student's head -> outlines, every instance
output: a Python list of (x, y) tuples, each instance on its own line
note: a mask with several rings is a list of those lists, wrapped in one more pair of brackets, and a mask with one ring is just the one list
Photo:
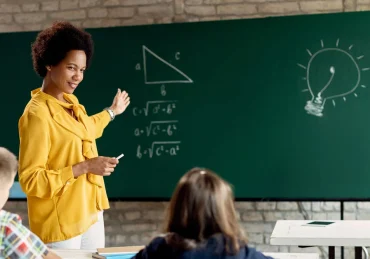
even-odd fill
[(16, 156), (8, 150), (6, 148), (0, 147), (0, 210), (2, 209), (6, 202), (9, 196), (9, 192), (12, 185), (13, 185), (14, 179), (15, 176), (18, 169), (18, 162)]
[(39, 76), (43, 78), (47, 77), (51, 83), (52, 86), (56, 88), (55, 91), (59, 91), (67, 94), (73, 93), (75, 89), (83, 79), (83, 73), (89, 66), (93, 53), (93, 42), (90, 34), (81, 29), (77, 28), (68, 22), (55, 22), (51, 27), (44, 30), (39, 33), (35, 41), (32, 45), (32, 51), (33, 65), (34, 69)]
[[(181, 178), (174, 192), (169, 205), (165, 227), (166, 232), (177, 234), (188, 241), (183, 243), (182, 249), (192, 249), (196, 244), (201, 242), (216, 234), (222, 234), (227, 238), (229, 246), (225, 248), (230, 252), (237, 252), (241, 244), (247, 242), (239, 225), (234, 206), (234, 198), (232, 190), (229, 184), (209, 169), (197, 168), (193, 168)], [(175, 243), (179, 242), (171, 240)]]

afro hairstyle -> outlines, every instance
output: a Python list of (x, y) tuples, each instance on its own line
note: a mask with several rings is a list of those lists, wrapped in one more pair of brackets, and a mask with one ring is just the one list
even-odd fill
[(65, 21), (57, 21), (50, 27), (42, 31), (38, 34), (34, 43), (32, 43), (32, 52), (33, 68), (39, 76), (43, 78), (46, 76), (47, 72), (46, 66), (51, 65), (51, 66), (59, 64), (66, 56), (69, 51), (74, 50), (83, 50), (86, 55), (86, 66), (89, 67), (94, 49), (94, 44), (91, 35), (85, 31), (74, 26), (70, 23)]

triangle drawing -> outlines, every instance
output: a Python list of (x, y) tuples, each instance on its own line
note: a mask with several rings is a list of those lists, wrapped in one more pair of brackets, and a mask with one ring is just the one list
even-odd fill
[[(158, 84), (181, 83), (193, 83), (193, 80), (173, 65), (168, 62), (162, 58), (145, 46), (143, 44), (143, 58), (144, 76), (145, 84)], [(153, 67), (153, 70), (148, 68)]]

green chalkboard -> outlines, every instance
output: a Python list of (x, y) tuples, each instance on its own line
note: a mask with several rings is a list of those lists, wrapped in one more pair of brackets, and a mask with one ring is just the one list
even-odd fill
[[(217, 172), (234, 186), (237, 199), (366, 199), (370, 197), (370, 35), (366, 25), (370, 22), (370, 12), (310, 15), (226, 21), (89, 29), (95, 41), (95, 54), (91, 68), (75, 93), (90, 115), (110, 105), (118, 87), (128, 91), (132, 101), (128, 110), (107, 127), (102, 138), (97, 141), (100, 155), (111, 156), (125, 155), (113, 175), (105, 180), (110, 198), (145, 199), (169, 198), (180, 176), (194, 166), (208, 167)], [(41, 81), (32, 70), (30, 45), (37, 33), (5, 33), (0, 35), (1, 67), (0, 83), (2, 87), (1, 103), (2, 120), (0, 144), (18, 153), (17, 123), (32, 89), (40, 86)]]

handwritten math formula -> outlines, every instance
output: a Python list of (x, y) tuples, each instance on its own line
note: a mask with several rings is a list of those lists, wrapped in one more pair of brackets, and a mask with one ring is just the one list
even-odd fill
[(164, 101), (159, 100), (155, 101), (148, 101), (145, 106), (145, 107), (140, 108), (136, 107), (133, 108), (133, 114), (134, 116), (138, 116), (142, 115), (144, 116), (148, 116), (156, 114), (167, 114), (169, 115), (173, 113), (173, 112), (176, 108), (176, 102), (178, 101)]
[(144, 156), (151, 158), (154, 156), (158, 157), (164, 155), (175, 156), (177, 155), (179, 150), (180, 150), (180, 141), (156, 141), (152, 142), (151, 146), (146, 148), (141, 147), (141, 145), (138, 145), (136, 154), (137, 158), (141, 158)]
[[(175, 156), (179, 154), (181, 141), (177, 139), (173, 139), (178, 131), (180, 121), (174, 117), (173, 111), (176, 107), (177, 101), (148, 101), (144, 108), (133, 107), (133, 115), (136, 116), (143, 115), (148, 118), (147, 123), (145, 126), (138, 127), (134, 129), (134, 136), (139, 139), (141, 143), (137, 145), (136, 157), (140, 159), (145, 158), (151, 158), (165, 156)], [(150, 120), (150, 117), (158, 114), (164, 120)], [(148, 143), (148, 139), (154, 139), (154, 141)], [(146, 142), (148, 144), (141, 144)]]
[[(136, 150), (136, 157), (139, 159), (149, 158), (149, 159), (161, 157), (176, 157), (181, 151), (181, 141), (178, 133), (181, 126), (179, 119), (176, 112), (178, 108), (179, 102), (166, 96), (171, 94), (167, 87), (170, 84), (184, 84), (193, 83), (192, 79), (178, 68), (177, 65), (181, 58), (181, 54), (178, 50), (174, 55), (175, 62), (168, 61), (152, 50), (148, 46), (142, 45), (142, 62), (136, 63), (135, 70), (143, 72), (144, 83), (146, 87), (152, 87), (156, 85), (160, 87), (158, 97), (147, 101), (140, 106), (133, 107), (132, 111), (134, 117), (141, 118), (141, 125), (134, 128), (133, 136), (139, 141)], [(160, 74), (156, 73), (156, 80), (151, 76), (156, 66), (164, 67), (165, 74)], [(176, 86), (171, 85), (172, 89)]]
[(151, 121), (149, 125), (144, 128), (136, 128), (134, 134), (136, 136), (142, 136), (143, 134), (147, 136), (147, 137), (151, 136), (155, 136), (163, 134), (168, 136), (172, 136), (177, 129), (178, 120), (170, 120), (166, 121)]

